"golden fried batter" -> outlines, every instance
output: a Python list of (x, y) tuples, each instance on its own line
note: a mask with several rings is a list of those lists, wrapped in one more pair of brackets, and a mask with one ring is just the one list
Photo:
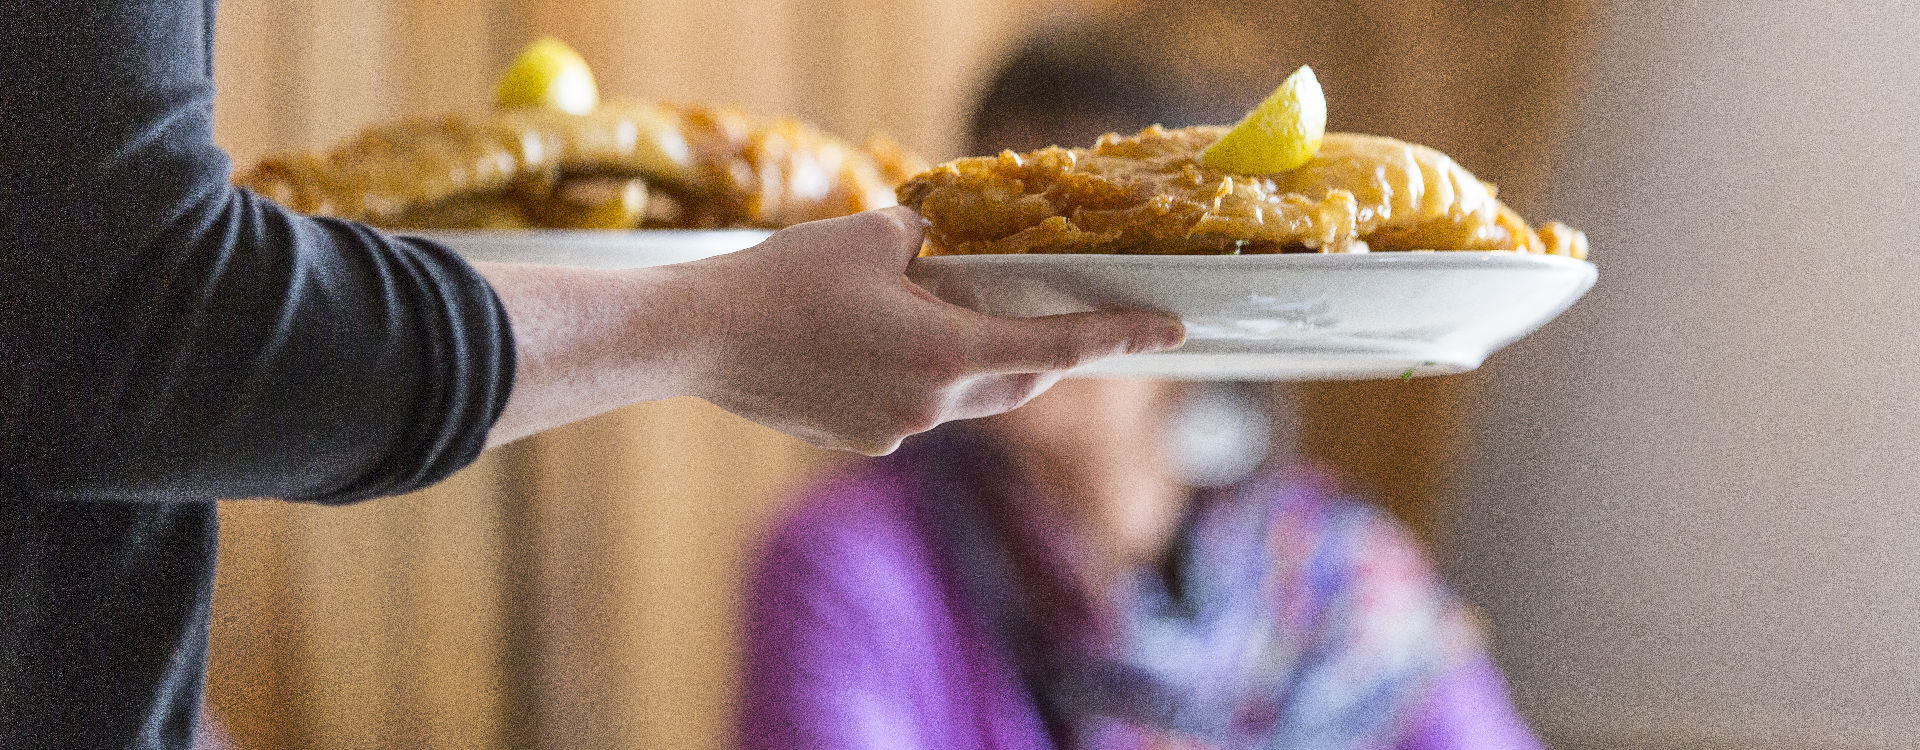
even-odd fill
[(911, 178), (897, 190), (901, 204), (918, 209), (930, 222), (925, 254), (1052, 253), (1062, 252), (1212, 254), (1389, 250), (1502, 250), (1585, 257), (1585, 235), (1555, 222), (1537, 231), (1495, 198), (1495, 191), (1437, 150), (1385, 137), (1328, 132), (1315, 159), (1297, 170), (1274, 176), (1231, 175), (1202, 167), (1198, 155), (1229, 129), (1207, 126), (1169, 130), (1155, 125), (1130, 138), (1107, 134), (1092, 149), (1051, 147), (1028, 153), (958, 159)]
[(874, 142), (864, 150), (793, 120), (754, 118), (734, 109), (607, 102), (588, 115), (574, 115), (550, 109), (504, 109), (479, 117), (412, 120), (367, 131), (329, 153), (272, 157), (235, 182), (302, 212), (339, 216), (393, 228), (656, 227), (694, 228), (783, 226), (895, 204), (890, 187), (925, 165), (890, 142)]

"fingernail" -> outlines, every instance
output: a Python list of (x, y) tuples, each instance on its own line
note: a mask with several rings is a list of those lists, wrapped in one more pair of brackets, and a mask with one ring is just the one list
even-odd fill
[(917, 226), (924, 227), (930, 225), (930, 220), (917, 210), (911, 207), (905, 206), (895, 206), (886, 210), (891, 210), (894, 214), (899, 215), (905, 218), (910, 222)]
[(1184, 326), (1179, 324), (1166, 326), (1157, 331), (1149, 338), (1150, 346), (1154, 351), (1162, 351), (1176, 348), (1184, 343), (1185, 335)]

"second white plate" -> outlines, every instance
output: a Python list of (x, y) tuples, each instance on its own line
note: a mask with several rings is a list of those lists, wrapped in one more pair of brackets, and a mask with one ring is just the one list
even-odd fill
[(401, 232), (406, 235), (426, 238), (449, 246), (470, 261), (525, 263), (607, 269), (632, 268), (687, 262), (744, 249), (767, 239), (771, 231), (744, 229), (740, 230), (651, 230), (623, 231), (577, 230), (438, 230)]

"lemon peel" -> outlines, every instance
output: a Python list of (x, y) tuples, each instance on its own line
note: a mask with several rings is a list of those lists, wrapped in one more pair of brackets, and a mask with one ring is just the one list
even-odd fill
[(1233, 174), (1261, 175), (1287, 172), (1305, 165), (1318, 151), (1326, 130), (1326, 104), (1323, 92), (1311, 68), (1304, 65), (1284, 80), (1268, 98), (1250, 112), (1224, 136), (1201, 153), (1200, 160), (1205, 167)]
[(524, 49), (502, 77), (496, 89), (496, 103), (501, 108), (544, 107), (578, 115), (590, 114), (598, 105), (599, 97), (590, 67), (579, 53), (558, 39), (544, 37), (534, 41)]

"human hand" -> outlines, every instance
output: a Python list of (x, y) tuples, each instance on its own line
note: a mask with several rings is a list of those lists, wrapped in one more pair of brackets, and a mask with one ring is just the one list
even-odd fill
[(1165, 314), (1131, 311), (1093, 312), (1025, 319), (996, 318), (943, 302), (905, 278), (905, 267), (921, 247), (925, 222), (908, 208), (892, 208), (790, 227), (749, 250), (670, 268), (684, 299), (699, 310), (692, 377), (685, 381), (690, 392), (734, 413), (823, 446), (881, 456), (892, 451), (902, 439), (947, 421), (986, 416), (1013, 409), (1044, 390), (1070, 368), (1101, 357), (1174, 348), (1184, 339), (1182, 324)]

